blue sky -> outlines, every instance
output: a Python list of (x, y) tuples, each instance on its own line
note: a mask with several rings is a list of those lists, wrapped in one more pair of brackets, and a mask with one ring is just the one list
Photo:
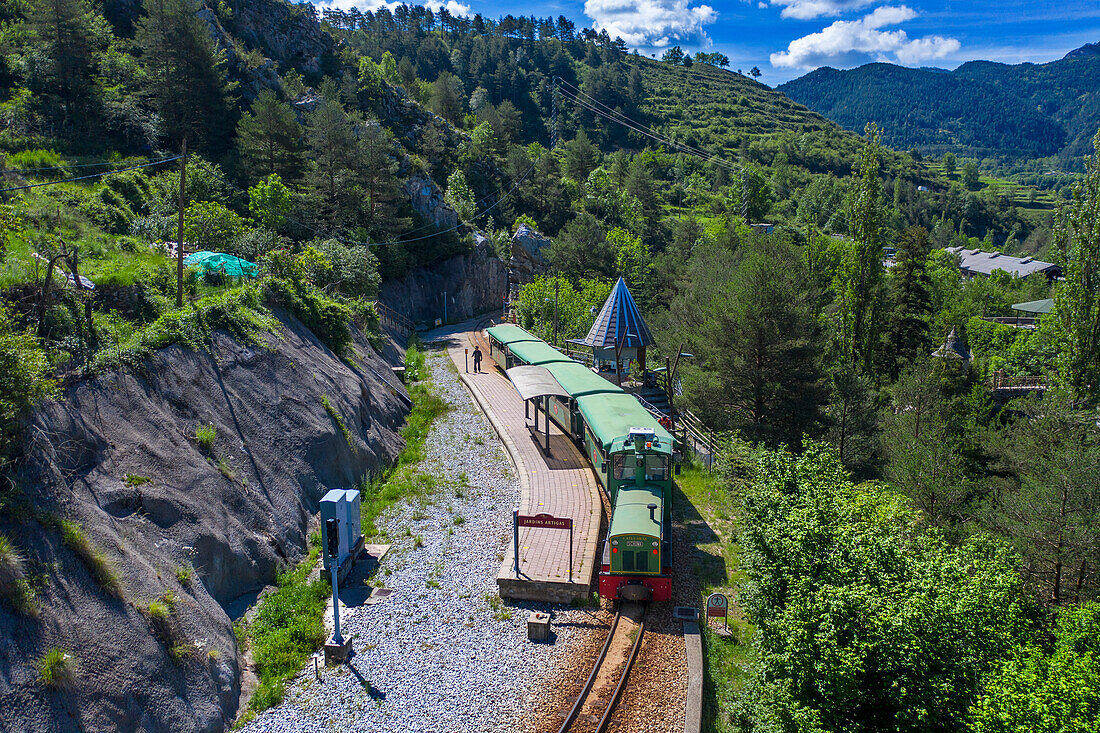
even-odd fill
[[(765, 73), (760, 80), (773, 86), (822, 65), (846, 68), (872, 61), (953, 68), (968, 60), (985, 59), (1014, 63), (1051, 61), (1086, 43), (1100, 41), (1100, 3), (1096, 0), (899, 0), (890, 3), (884, 0), (532, 0), (522, 3), (499, 0), (443, 0), (452, 12), (498, 17), (507, 13), (542, 16), (563, 14), (580, 26), (607, 30), (643, 53), (660, 55), (666, 47), (677, 44), (689, 51), (720, 51), (729, 56), (733, 69), (757, 66)], [(315, 5), (368, 10), (383, 4), (382, 0), (316, 0)]]

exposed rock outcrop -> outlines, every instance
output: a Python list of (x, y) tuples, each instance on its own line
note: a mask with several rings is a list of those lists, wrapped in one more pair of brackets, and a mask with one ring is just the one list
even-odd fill
[(336, 44), (332, 37), (321, 28), (314, 6), (307, 3), (294, 4), (275, 0), (227, 0), (233, 17), (228, 23), (229, 29), (235, 36), (261, 52), (284, 68), (293, 68), (307, 75), (318, 74), (335, 66)]
[(449, 229), (458, 225), (458, 215), (444, 200), (444, 194), (430, 177), (422, 174), (411, 177), (404, 185), (405, 192), (409, 197), (413, 209), (425, 219), (433, 223), (437, 229)]
[(526, 224), (521, 224), (516, 230), (511, 239), (511, 256), (509, 264), (510, 274), (511, 297), (518, 295), (518, 289), (523, 285), (534, 281), (535, 277), (549, 271), (549, 264), (545, 255), (545, 250), (551, 243), (551, 239)]
[(475, 246), (471, 253), (453, 257), (430, 266), (414, 269), (403, 277), (381, 283), (379, 299), (395, 311), (404, 315), (415, 323), (429, 325), (438, 319), (454, 322), (502, 308), (502, 297), (507, 293), (508, 269), (488, 244), (482, 243)]
[[(273, 581), (277, 568), (301, 558), (320, 497), (331, 487), (348, 486), (389, 463), (403, 445), (397, 431), (406, 413), (390, 370), (359, 333), (349, 362), (338, 359), (296, 320), (282, 316), (286, 328), (264, 348), (248, 347), (219, 333), (209, 352), (170, 347), (150, 356), (140, 373), (110, 373), (76, 384), (34, 416), (23, 488), (42, 515), (74, 519), (118, 571), (122, 589), (119, 598), (101, 588), (78, 557), (62, 544), (57, 529), (42, 526), (31, 513), (23, 524), (0, 528), (26, 552), (29, 571), (41, 577), (39, 620), (26, 619), (0, 606), (0, 718), (6, 731), (125, 730), (221, 731), (237, 712), (241, 659), (224, 603)], [(75, 671), (66, 690), (52, 690), (39, 682), (36, 661), (52, 647), (69, 651)], [(147, 609), (168, 591), (175, 602), (167, 634)], [(195, 430), (201, 424), (212, 424), (218, 433), (211, 449), (199, 447)], [(326, 395), (350, 433), (350, 442), (321, 402)]]

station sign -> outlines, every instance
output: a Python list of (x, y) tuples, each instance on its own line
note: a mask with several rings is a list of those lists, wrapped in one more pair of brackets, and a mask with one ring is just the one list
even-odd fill
[(557, 517), (547, 513), (542, 513), (535, 515), (519, 515), (517, 518), (519, 527), (558, 529), (572, 530), (573, 526), (573, 521), (571, 518)]

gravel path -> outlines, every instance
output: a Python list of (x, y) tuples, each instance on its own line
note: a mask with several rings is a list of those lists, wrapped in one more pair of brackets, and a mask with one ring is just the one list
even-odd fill
[(384, 521), (392, 547), (375, 579), (394, 592), (386, 602), (354, 608), (350, 616), (341, 616), (342, 632), (353, 637), (356, 654), (347, 665), (323, 671), (320, 683), (313, 676), (312, 663), (287, 689), (286, 702), (261, 714), (243, 729), (252, 733), (331, 730), (447, 733), (535, 730), (534, 711), (545, 712), (546, 685), (592, 634), (604, 634), (601, 616), (594, 610), (553, 607), (553, 644), (532, 644), (525, 639), (528, 610), (552, 610), (543, 603), (503, 604), (497, 595), (495, 578), (511, 535), (511, 509), (519, 501), (514, 469), (487, 419), (476, 409), (444, 351), (431, 351), (427, 362), (436, 388), (454, 408), (432, 426), (421, 471), (439, 478), (439, 488), (427, 498), (402, 506)]

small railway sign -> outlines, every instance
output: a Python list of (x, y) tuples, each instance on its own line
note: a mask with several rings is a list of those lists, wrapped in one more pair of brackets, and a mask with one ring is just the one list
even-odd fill
[(516, 577), (520, 577), (519, 544), (519, 527), (551, 529), (561, 529), (569, 531), (569, 582), (572, 582), (573, 566), (573, 519), (566, 517), (556, 517), (547, 513), (541, 513), (534, 515), (521, 515), (517, 508), (513, 513), (513, 532), (515, 568)]
[(518, 520), (519, 526), (524, 527), (557, 529), (564, 529), (571, 530), (573, 522), (572, 518), (556, 517), (547, 513), (542, 513), (535, 515), (519, 515)]
[(725, 595), (718, 593), (713, 593), (707, 598), (706, 607), (706, 612), (708, 620), (713, 617), (719, 617), (723, 619), (725, 627), (728, 629), (728, 599)]

